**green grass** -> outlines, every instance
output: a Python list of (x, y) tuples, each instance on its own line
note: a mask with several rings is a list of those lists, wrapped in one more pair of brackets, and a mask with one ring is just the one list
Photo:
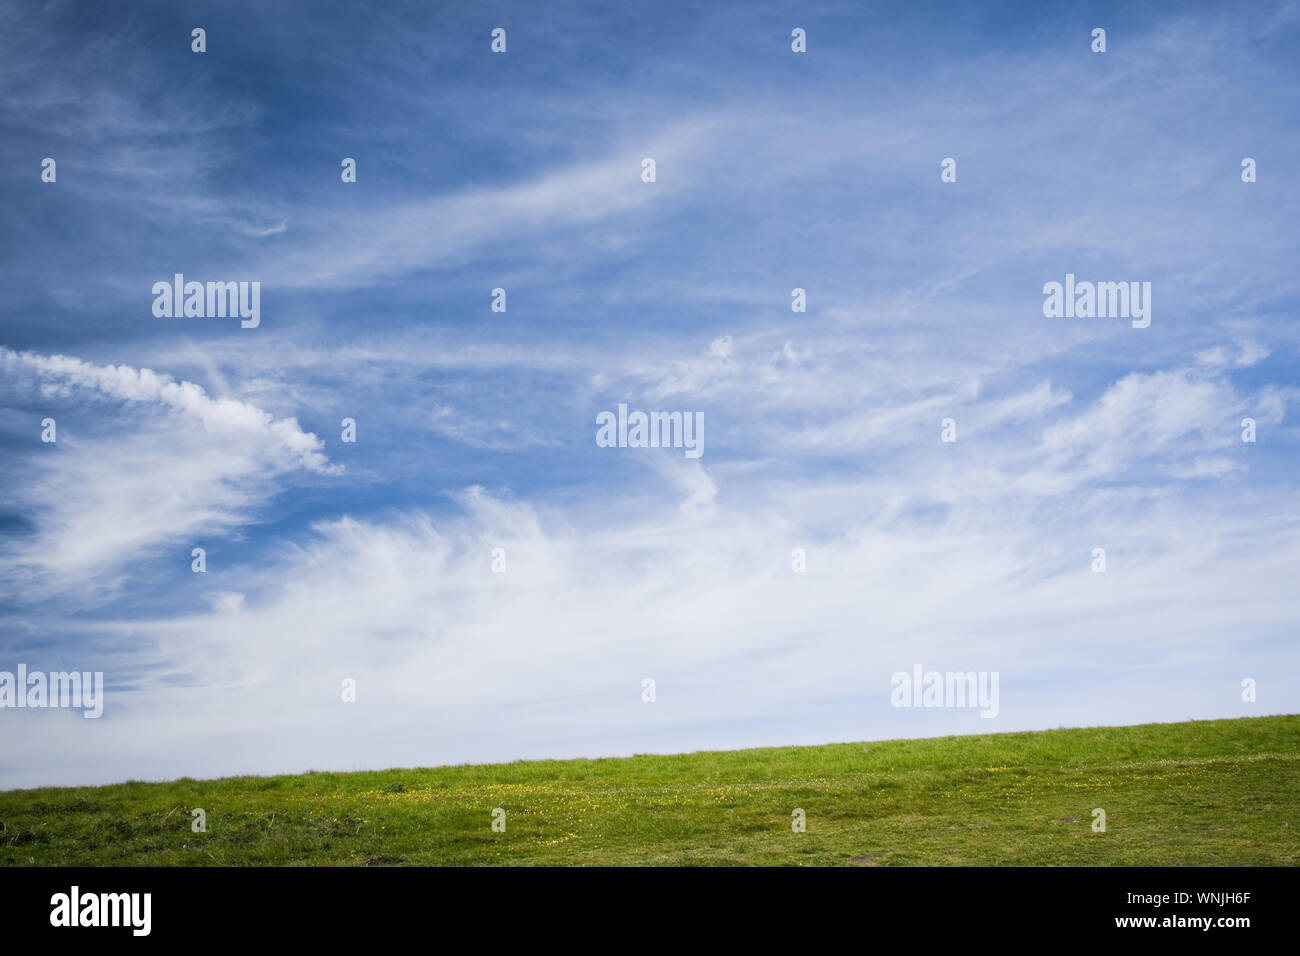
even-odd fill
[[(624, 758), (304, 775), (13, 791), (0, 793), (0, 865), (756, 864), (777, 865), (1295, 865), (1300, 844), (1300, 716), (1276, 717)], [(207, 833), (191, 833), (191, 809), (206, 810)], [(490, 814), (505, 808), (507, 832), (493, 833)], [(793, 809), (806, 811), (807, 832), (791, 832)], [(1107, 832), (1092, 832), (1092, 810), (1105, 809)]]

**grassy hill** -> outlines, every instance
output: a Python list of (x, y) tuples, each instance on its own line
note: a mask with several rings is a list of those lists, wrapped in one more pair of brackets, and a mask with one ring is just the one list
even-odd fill
[[(439, 768), (41, 789), (0, 793), (0, 865), (174, 865), (599, 864), (940, 865), (1295, 865), (1300, 847), (1300, 716), (1277, 717), (592, 760), (545, 761)], [(191, 832), (192, 809), (206, 811), (207, 833)], [(1106, 833), (1092, 832), (1093, 808), (1106, 810)], [(792, 810), (806, 812), (806, 833), (791, 832)], [(493, 809), (506, 810), (506, 832), (491, 830)]]

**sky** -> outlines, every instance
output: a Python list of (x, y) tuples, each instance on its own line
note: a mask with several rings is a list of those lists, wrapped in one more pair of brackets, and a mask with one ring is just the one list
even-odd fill
[[(0, 8), (0, 670), (103, 672), (103, 717), (87, 720), (77, 708), (0, 708), (0, 788), (690, 751), (1276, 714), (1300, 711), (1297, 371), (1300, 4), (818, 4), (36, 3)], [(702, 452), (598, 444), (597, 416), (620, 408), (703, 416)], [(1045, 284), (1077, 281), (1150, 283), (1150, 319), (1046, 316)], [(155, 315), (155, 282), (260, 282), (260, 319)], [(893, 674), (923, 670), (998, 674), (999, 708), (895, 706)]]

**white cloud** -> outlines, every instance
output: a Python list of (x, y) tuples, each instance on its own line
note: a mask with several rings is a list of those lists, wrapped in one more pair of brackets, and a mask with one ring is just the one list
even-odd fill
[(529, 182), (498, 188), (475, 188), (452, 195), (419, 199), (327, 222), (314, 216), (316, 234), (283, 258), (269, 263), (266, 269), (283, 285), (333, 288), (363, 286), (416, 270), (452, 264), (481, 243), (524, 240), (543, 232), (551, 235), (540, 251), (553, 257), (563, 250), (558, 234), (568, 227), (589, 227), (664, 201), (693, 183), (688, 160), (706, 148), (716, 133), (710, 120), (691, 120), (661, 131), (643, 154), (679, 163), (677, 174), (650, 185), (640, 180), (641, 153), (624, 150), (602, 160), (546, 171)]
[(1227, 383), (1217, 379), (1202, 377), (1184, 369), (1147, 374), (1131, 373), (1112, 385), (1093, 408), (1069, 421), (1049, 427), (1043, 432), (1042, 447), (1055, 470), (1075, 484), (1101, 477), (1117, 479), (1137, 460), (1162, 460), (1167, 465), (1199, 458), (1200, 462), (1189, 474), (1222, 474), (1243, 466), (1224, 457), (1240, 438), (1236, 426), (1244, 404)]
[(1195, 362), (1197, 366), (1207, 368), (1230, 366), (1234, 368), (1249, 368), (1271, 355), (1269, 349), (1252, 340), (1236, 341), (1236, 355), (1231, 354), (1229, 347), (1219, 346), (1195, 353)]
[[(1080, 537), (1067, 517), (1027, 520), (1010, 507), (936, 526), (863, 515), (824, 536), (809, 532), (789, 509), (680, 508), (686, 498), (658, 493), (594, 511), (581, 523), (471, 488), (458, 497), (463, 514), (444, 520), (409, 511), (381, 521), (326, 521), (268, 563), (236, 573), (239, 600), (222, 594), (212, 611), (104, 626), (172, 649), (173, 671), (111, 698), (113, 718), (96, 738), (95, 749), (115, 756), (100, 778), (418, 764), (902, 736), (992, 729), (969, 713), (948, 711), (939, 725), (888, 707), (889, 673), (917, 662), (939, 668), (1000, 670), (1002, 677), (1002, 730), (1079, 721), (1089, 710), (1068, 691), (1070, 672), (1087, 667), (1092, 689), (1138, 668), (1163, 675), (1140, 694), (1110, 699), (1106, 720), (1138, 720), (1174, 693), (1171, 673), (1190, 680), (1227, 652), (1246, 653), (1250, 634), (1280, 633), (1291, 623), (1291, 573), (1300, 558), (1296, 532), (1253, 516), (1166, 502), (1114, 511)], [(1238, 678), (1231, 674), (1216, 696), (1207, 685), (1193, 716), (1229, 713)], [(87, 763), (76, 761), (60, 772), (9, 774), (7, 784), (88, 777)], [(1110, 545), (1110, 572), (1089, 573), (1090, 546)], [(640, 680), (648, 675), (659, 684), (655, 706), (639, 702)], [(822, 486), (846, 517), (853, 489)], [(343, 679), (357, 680), (358, 704), (343, 704), (338, 693)], [(790, 550), (807, 548), (808, 572), (791, 572)], [(86, 738), (64, 734), (65, 757), (86, 748)], [(506, 573), (490, 570), (493, 547), (506, 549)], [(134, 746), (146, 725), (149, 750)], [(263, 749), (258, 740), (293, 742)]]
[(212, 399), (200, 386), (149, 370), (116, 365), (100, 366), (62, 355), (44, 356), (0, 347), (0, 365), (9, 397), (29, 400), (30, 389), (41, 395), (47, 416), (55, 418), (58, 440), (32, 461), (38, 475), (17, 496), (36, 523), (36, 534), (8, 555), (7, 576), (18, 576), (41, 587), (85, 589), (92, 581), (111, 582), (127, 561), (168, 542), (194, 543), (199, 535), (226, 532), (248, 519), (251, 510), (279, 490), (275, 478), (297, 469), (326, 476), (341, 470), (326, 459), (321, 439), (301, 429), (295, 419), (276, 418), (253, 405), (231, 399)]

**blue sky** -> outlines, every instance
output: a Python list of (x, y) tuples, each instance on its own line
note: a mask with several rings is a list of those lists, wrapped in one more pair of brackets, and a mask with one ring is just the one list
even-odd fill
[[(673, 751), (1293, 712), (1297, 709), (1297, 214), (1299, 5), (1152, 5), (750, 4), (687, 6), (342, 4), (18, 4), (0, 10), (0, 282), (0, 669), (104, 670), (106, 715), (0, 709), (0, 787)], [(890, 674), (914, 666), (1000, 673), (1000, 714), (891, 707)], [(153, 316), (151, 286), (179, 272), (196, 281), (260, 281), (262, 322)], [(706, 451), (597, 447), (595, 416), (618, 407), (703, 412)], [(1044, 318), (1042, 285), (1065, 278), (1152, 283), (1152, 320)], [(492, 28), (507, 29), (507, 53), (490, 52)], [(1107, 53), (1090, 52), (1092, 28), (1107, 29)], [(1242, 157), (1258, 161), (1258, 182), (1241, 182)], [(191, 548), (206, 548), (207, 572), (191, 573)], [(192, 28), (207, 30), (207, 53), (190, 52)], [(342, 158), (357, 159), (357, 182), (340, 182)], [(44, 417), (57, 420), (58, 442), (39, 441)], [(807, 30), (807, 53), (790, 51), (792, 28)], [(939, 181), (944, 157), (957, 159), (957, 182)], [(357, 443), (341, 442), (342, 418), (357, 420)], [(42, 158), (57, 160), (57, 182), (40, 181)], [(940, 442), (940, 420), (952, 417), (959, 440)], [(341, 680), (357, 681), (357, 703), (340, 701)], [(1240, 441), (1242, 418), (1257, 421), (1257, 442)], [(807, 290), (807, 312), (790, 311), (794, 287)], [(1258, 680), (1258, 700), (1241, 701), (1242, 679)], [(806, 549), (807, 573), (791, 571), (792, 549)], [(642, 158), (656, 159), (656, 182), (641, 182)]]

